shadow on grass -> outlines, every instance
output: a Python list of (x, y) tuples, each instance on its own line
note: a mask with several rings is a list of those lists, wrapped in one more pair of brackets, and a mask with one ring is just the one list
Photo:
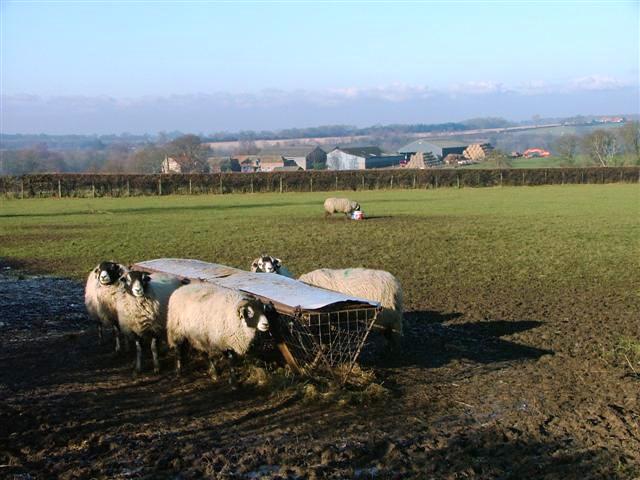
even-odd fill
[(167, 206), (154, 206), (136, 207), (117, 209), (92, 209), (76, 210), (64, 212), (38, 213), (0, 214), (0, 218), (33, 217), (55, 217), (77, 215), (96, 215), (128, 213), (152, 213), (156, 212), (169, 213), (175, 212), (214, 211), (221, 211), (239, 209), (251, 209), (298, 206), (304, 207), (313, 206), (317, 207), (320, 215), (322, 211), (322, 205), (315, 201), (313, 202), (279, 202), (261, 203), (220, 205), (213, 204), (209, 205), (177, 206), (168, 204)]

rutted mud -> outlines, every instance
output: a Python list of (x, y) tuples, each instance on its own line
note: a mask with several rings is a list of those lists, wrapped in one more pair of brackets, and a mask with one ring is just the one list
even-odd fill
[[(476, 478), (634, 478), (640, 475), (640, 409), (638, 405), (640, 381), (620, 366), (575, 353), (576, 343), (593, 341), (593, 333), (598, 327), (587, 313), (571, 335), (564, 334), (560, 312), (542, 313), (549, 305), (532, 303), (530, 309), (539, 309), (539, 320), (473, 320), (475, 315), (424, 311), (407, 313), (407, 332), (401, 354), (366, 360), (390, 395), (380, 399), (363, 397), (360, 402), (309, 400), (293, 388), (267, 389), (246, 385), (234, 391), (225, 382), (213, 385), (197, 361), (179, 380), (173, 375), (171, 358), (165, 354), (162, 375), (132, 376), (131, 358), (114, 355), (107, 344), (99, 346), (94, 328), (84, 314), (82, 285), (71, 280), (0, 274), (0, 477), (5, 478)], [(608, 308), (612, 318), (631, 321), (622, 304), (616, 317), (614, 302)]]

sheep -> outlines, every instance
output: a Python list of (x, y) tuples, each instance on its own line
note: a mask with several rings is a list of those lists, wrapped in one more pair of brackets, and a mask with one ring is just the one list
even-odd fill
[(90, 318), (97, 324), (100, 343), (103, 343), (103, 327), (112, 329), (113, 335), (115, 342), (115, 351), (120, 352), (120, 330), (118, 321), (116, 304), (118, 295), (121, 288), (118, 279), (128, 271), (126, 267), (117, 263), (108, 261), (103, 261), (90, 272), (86, 282), (85, 293), (85, 305)]
[[(273, 312), (257, 300), (239, 291), (207, 283), (198, 283), (181, 288), (174, 293), (169, 300), (167, 325), (167, 339), (169, 347), (176, 350), (176, 373), (180, 375), (184, 350), (187, 343), (193, 348), (208, 355), (212, 380), (218, 379), (213, 357), (217, 354), (226, 353), (233, 361), (234, 355), (243, 355), (247, 353), (258, 331), (265, 332), (270, 328), (267, 316)], [(236, 382), (232, 362), (231, 367), (231, 382)]]
[(125, 335), (134, 337), (136, 348), (136, 357), (135, 368), (136, 372), (141, 372), (142, 354), (141, 340), (150, 339), (153, 358), (154, 373), (159, 373), (159, 365), (157, 349), (158, 340), (165, 334), (167, 317), (167, 310), (170, 296), (187, 281), (170, 275), (162, 274), (152, 274), (142, 271), (129, 271), (120, 279), (125, 289), (118, 298), (117, 307), (118, 320)]
[(325, 218), (334, 213), (344, 213), (348, 217), (353, 211), (360, 210), (361, 206), (357, 202), (350, 200), (346, 198), (335, 198), (331, 197), (326, 199), (324, 203), (325, 214)]
[(403, 332), (403, 296), (401, 286), (397, 279), (390, 273), (385, 271), (361, 268), (351, 268), (349, 269), (318, 269), (300, 276), (298, 280), (311, 285), (374, 301), (379, 302), (383, 308), (376, 321), (376, 325), (384, 329), (396, 347)]
[(281, 259), (271, 256), (264, 254), (252, 261), (250, 272), (267, 273), (273, 273), (277, 274), (282, 275), (289, 278), (293, 278), (293, 274), (285, 267), (282, 264)]

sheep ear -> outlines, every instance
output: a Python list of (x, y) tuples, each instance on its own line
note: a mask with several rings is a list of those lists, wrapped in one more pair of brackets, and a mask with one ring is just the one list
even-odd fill
[(99, 271), (99, 266), (97, 266), (93, 271), (94, 273), (98, 273)]
[(282, 263), (281, 259), (273, 257), (275, 262), (275, 266), (277, 267), (281, 267)]
[(258, 264), (257, 259), (255, 262), (254, 260), (251, 266), (253, 268), (257, 268), (258, 266)]
[(151, 280), (151, 276), (149, 274), (145, 273), (143, 276), (143, 280), (146, 284), (147, 283)]

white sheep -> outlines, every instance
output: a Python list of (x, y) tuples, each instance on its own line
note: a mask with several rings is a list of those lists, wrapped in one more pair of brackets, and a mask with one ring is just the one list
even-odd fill
[(171, 296), (176, 290), (186, 282), (170, 275), (144, 272), (140, 271), (129, 271), (122, 278), (125, 292), (120, 293), (117, 304), (117, 313), (121, 329), (125, 335), (134, 337), (136, 346), (136, 361), (135, 368), (137, 372), (141, 372), (142, 354), (141, 340), (150, 339), (155, 373), (159, 373), (159, 365), (157, 347), (158, 340), (164, 336), (166, 328), (168, 303)]
[[(247, 353), (258, 331), (263, 332), (269, 330), (269, 322), (265, 312), (266, 308), (261, 302), (239, 291), (207, 283), (195, 283), (179, 289), (170, 297), (168, 309), (167, 334), (168, 345), (176, 350), (176, 370), (180, 374), (184, 349), (187, 343), (193, 348), (209, 355), (210, 372), (215, 381), (216, 375), (214, 357), (219, 354), (232, 352), (237, 355), (243, 355)], [(233, 365), (231, 378), (234, 379)]]
[(390, 336), (393, 343), (397, 344), (403, 332), (403, 295), (401, 285), (395, 277), (388, 271), (360, 268), (351, 268), (347, 269), (318, 269), (300, 276), (298, 280), (311, 285), (374, 301), (379, 302), (383, 308), (376, 321), (376, 325), (384, 329)]
[(250, 272), (265, 273), (275, 273), (289, 278), (293, 278), (293, 274), (285, 267), (282, 264), (281, 259), (271, 256), (264, 254), (252, 261)]
[(97, 324), (100, 343), (103, 343), (103, 327), (107, 328), (112, 330), (115, 343), (115, 351), (120, 352), (120, 330), (118, 320), (116, 303), (121, 286), (118, 281), (127, 271), (126, 267), (117, 263), (105, 261), (101, 263), (90, 272), (86, 282), (85, 291), (85, 305), (90, 318)]
[(332, 198), (327, 198), (324, 202), (325, 218), (334, 213), (344, 213), (347, 217), (354, 211), (360, 210), (360, 206), (358, 202), (350, 200), (346, 198), (338, 198), (330, 197)]

